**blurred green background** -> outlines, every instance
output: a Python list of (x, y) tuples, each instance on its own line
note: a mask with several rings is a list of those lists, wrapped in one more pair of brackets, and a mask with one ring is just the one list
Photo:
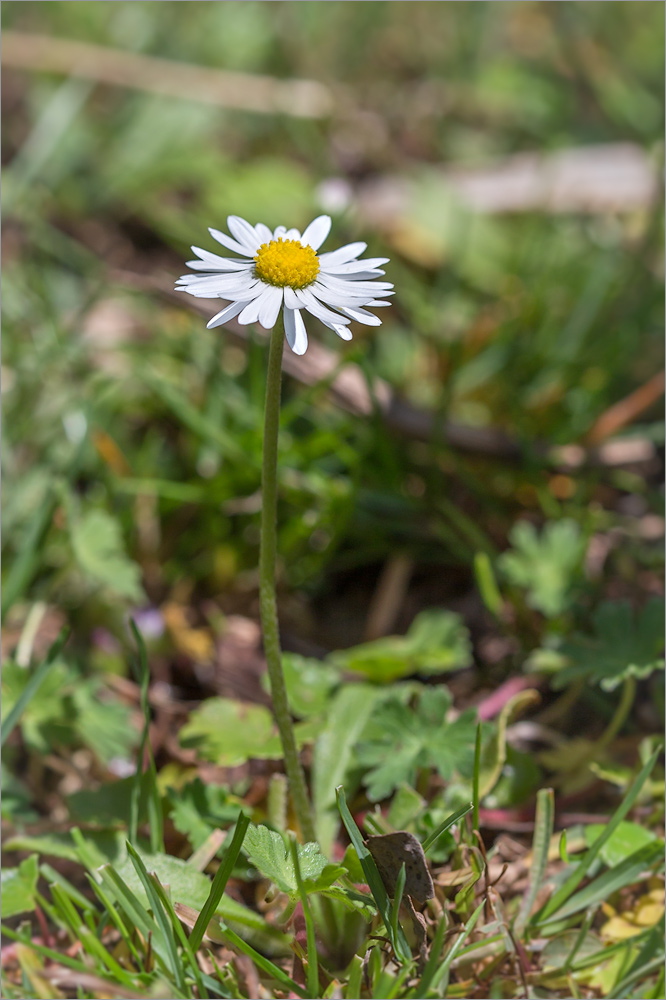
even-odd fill
[[(408, 580), (391, 626), (403, 631), (422, 607), (437, 604), (461, 610), (477, 638), (484, 621), (472, 570), (475, 552), (496, 559), (516, 521), (574, 521), (574, 546), (598, 537), (605, 556), (580, 575), (586, 594), (639, 597), (658, 588), (656, 544), (661, 530), (659, 393), (651, 380), (663, 364), (662, 215), (658, 178), (662, 160), (664, 9), (655, 3), (192, 2), (3, 3), (4, 605), (11, 639), (34, 600), (75, 623), (81, 644), (100, 626), (119, 636), (127, 608), (179, 606), (191, 626), (211, 624), (219, 611), (256, 614), (257, 519), (265, 354), (262, 337), (204, 328), (209, 311), (170, 291), (194, 243), (211, 247), (207, 226), (224, 229), (227, 214), (300, 228), (323, 210), (335, 218), (328, 248), (359, 238), (391, 261), (386, 270), (398, 293), (379, 330), (355, 327), (350, 345), (310, 322), (311, 339), (333, 354), (335, 371), (355, 371), (372, 398), (379, 378), (402, 400), (431, 416), (430, 432), (414, 436), (387, 422), (378, 404), (368, 416), (353, 415), (330, 398), (327, 382), (285, 380), (281, 460), (280, 548), (286, 641), (313, 651), (360, 640), (381, 568), (397, 556), (408, 560)], [(608, 409), (637, 390), (638, 410), (613, 431), (639, 444), (626, 461), (559, 465), (545, 456), (549, 447), (601, 443)], [(452, 444), (450, 423), (493, 433), (472, 451)], [(518, 631), (529, 648), (537, 625), (520, 610)], [(573, 601), (555, 610), (584, 618), (589, 605)], [(512, 458), (494, 444), (496, 431), (511, 439)], [(529, 586), (506, 570), (506, 586)]]

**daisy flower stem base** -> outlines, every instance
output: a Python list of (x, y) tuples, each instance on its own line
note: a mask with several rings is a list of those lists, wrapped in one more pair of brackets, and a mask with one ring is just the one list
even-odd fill
[(260, 560), (260, 611), (265, 652), (274, 711), (284, 755), (286, 773), (296, 815), (304, 842), (316, 840), (313, 818), (304, 776), (299, 757), (288, 703), (284, 676), (282, 667), (275, 585), (277, 541), (277, 470), (282, 361), (285, 334), (281, 316), (271, 331), (265, 407), (262, 476), (262, 498)]

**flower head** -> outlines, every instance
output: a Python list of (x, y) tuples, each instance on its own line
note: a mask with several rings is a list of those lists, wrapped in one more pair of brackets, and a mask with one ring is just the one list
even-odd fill
[(258, 323), (266, 329), (272, 329), (282, 308), (286, 338), (295, 354), (303, 354), (307, 348), (307, 335), (301, 312), (305, 309), (346, 341), (353, 337), (348, 328), (352, 320), (376, 327), (382, 322), (365, 307), (387, 306), (386, 297), (393, 294), (391, 283), (374, 280), (385, 273), (380, 267), (388, 258), (358, 259), (368, 245), (360, 241), (320, 255), (318, 251), (330, 231), (331, 218), (319, 215), (303, 232), (279, 226), (273, 231), (261, 223), (253, 226), (240, 217), (229, 216), (227, 222), (231, 236), (211, 228), (210, 233), (222, 245), (235, 253), (238, 257), (223, 257), (197, 247), (191, 247), (199, 259), (187, 263), (197, 273), (184, 275), (177, 280), (176, 287), (197, 297), (226, 299), (230, 303), (208, 322), (208, 328), (216, 327), (235, 317), (240, 324)]

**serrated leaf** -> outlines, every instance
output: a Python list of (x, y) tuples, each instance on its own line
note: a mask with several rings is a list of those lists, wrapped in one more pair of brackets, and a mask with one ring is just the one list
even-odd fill
[(227, 789), (221, 786), (203, 783), (198, 777), (177, 791), (170, 791), (168, 798), (171, 804), (171, 819), (177, 830), (187, 836), (192, 846), (195, 850), (203, 843), (214, 829), (234, 823), (238, 817), (240, 810), (239, 801), (231, 797)]
[(521, 520), (514, 525), (509, 536), (512, 548), (500, 556), (498, 565), (510, 583), (527, 590), (526, 600), (528, 604), (548, 617), (557, 617), (570, 607), (575, 595), (575, 589), (580, 580), (586, 543), (577, 523), (569, 519), (547, 522), (540, 535), (530, 522)]
[(605, 690), (614, 690), (628, 677), (645, 678), (655, 671), (664, 669), (664, 606), (660, 599), (654, 598), (636, 615), (627, 601), (603, 602), (593, 616), (593, 635), (576, 635), (562, 646), (561, 652), (566, 658), (566, 665), (553, 678), (553, 687), (560, 688), (582, 677), (591, 684), (598, 683)]
[(15, 868), (3, 868), (0, 873), (2, 893), (2, 918), (9, 918), (21, 913), (34, 911), (35, 905), (35, 898), (38, 876), (38, 856), (34, 854), (24, 860)]
[(447, 781), (456, 773), (469, 774), (473, 765), (476, 723), (476, 712), (471, 710), (462, 714), (452, 723), (445, 718), (452, 704), (451, 695), (445, 687), (421, 689), (416, 705), (412, 707), (399, 700), (387, 700), (377, 708), (366, 731), (365, 738), (356, 749), (357, 760), (369, 770), (364, 778), (369, 798), (373, 801), (383, 799), (403, 783), (413, 784), (419, 767), (432, 767)]
[(79, 567), (90, 580), (94, 584), (108, 588), (116, 594), (135, 602), (141, 602), (145, 597), (140, 581), (141, 573), (137, 564), (130, 560), (124, 549), (121, 531), (117, 521), (104, 510), (96, 509), (85, 512), (72, 526), (71, 533), (72, 548)]
[[(266, 877), (275, 883), (281, 891), (298, 897), (298, 889), (293, 859), (290, 851), (281, 834), (264, 826), (256, 826), (251, 825), (246, 834), (243, 848), (252, 864)], [(306, 893), (319, 892), (331, 886), (346, 871), (342, 866), (331, 864), (322, 853), (317, 843), (309, 843), (298, 846), (299, 867)]]

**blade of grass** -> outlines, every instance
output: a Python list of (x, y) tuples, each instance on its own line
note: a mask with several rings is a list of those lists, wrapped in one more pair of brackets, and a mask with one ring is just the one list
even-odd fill
[(117, 908), (101, 886), (91, 874), (87, 873), (87, 878), (92, 890), (100, 901), (108, 918), (116, 928), (123, 942), (136, 965), (139, 970), (143, 968), (144, 963), (133, 941), (133, 925), (127, 926)]
[(50, 488), (44, 497), (40, 506), (35, 511), (25, 532), (22, 545), (2, 587), (2, 596), (0, 606), (0, 620), (4, 621), (7, 612), (25, 592), (38, 565), (41, 555), (38, 551), (39, 544), (50, 519), (54, 503), (54, 494)]
[(473, 831), (478, 831), (479, 827), (479, 793), (480, 781), (481, 759), (481, 723), (478, 723), (476, 732), (475, 751), (473, 777), (472, 812), (472, 827)]
[(74, 941), (76, 941), (78, 929), (81, 922), (81, 918), (74, 905), (63, 890), (59, 886), (55, 885), (51, 887), (51, 894), (54, 906), (61, 920), (65, 923), (69, 930)]
[(661, 751), (660, 746), (653, 753), (641, 770), (628, 792), (624, 800), (600, 835), (581, 860), (572, 873), (530, 922), (531, 925), (543, 924), (556, 913), (570, 897), (587, 873), (603, 847), (632, 808), (651, 772)]
[(148, 756), (148, 780), (146, 792), (151, 849), (153, 853), (164, 852), (163, 821), (161, 800), (157, 782), (157, 774), (155, 762), (149, 738), (149, 731), (151, 715), (148, 697), (150, 677), (145, 644), (142, 636), (133, 619), (130, 619), (130, 626), (137, 645), (138, 654), (137, 669), (140, 692), (140, 704), (144, 719), (144, 723), (137, 758), (137, 765), (130, 798), (130, 814), (128, 836), (132, 844), (137, 844), (140, 803), (141, 799), (144, 755)]
[[(31, 936), (27, 936), (3, 924), (1, 926), (2, 934), (14, 941), (24, 944), (43, 957), (80, 973), (84, 974), (90, 971), (89, 966), (85, 963), (71, 957), (64, 951), (57, 951), (36, 942)], [(139, 979), (144, 986), (149, 986), (152, 976), (140, 973), (135, 973), (135, 979)]]
[(166, 957), (171, 969), (175, 982), (176, 987), (184, 997), (188, 993), (183, 972), (183, 967), (177, 947), (173, 927), (150, 878), (142, 860), (134, 848), (128, 841), (126, 846), (132, 863), (146, 892), (153, 917), (161, 930), (165, 944)]
[(391, 911), (387, 893), (371, 854), (365, 846), (361, 833), (352, 817), (347, 804), (343, 786), (337, 786), (336, 791), (339, 811), (344, 825), (355, 849), (365, 875), (367, 883), (374, 898), (392, 944), (395, 954), (401, 962), (407, 962), (411, 960), (410, 950), (401, 927), (398, 933), (394, 935), (391, 920)]
[(249, 455), (238, 443), (232, 435), (225, 432), (216, 424), (204, 417), (198, 408), (193, 405), (177, 388), (152, 371), (144, 369), (141, 375), (145, 382), (175, 414), (179, 421), (193, 432), (217, 447), (224, 457), (245, 463), (253, 462), (253, 456)]
[(239, 855), (250, 820), (248, 816), (241, 812), (238, 818), (232, 839), (221, 863), (214, 877), (209, 895), (202, 908), (189, 938), (191, 947), (195, 953), (199, 948), (208, 924), (215, 914), (229, 878)]
[(298, 984), (280, 968), (253, 948), (222, 921), (218, 920), (220, 933), (226, 938), (228, 942), (244, 954), (251, 958), (257, 967), (262, 969), (289, 991), (306, 1000), (311, 1000), (306, 990)]
[(164, 909), (170, 920), (175, 932), (186, 955), (198, 988), (200, 1000), (208, 1000), (208, 991), (203, 982), (204, 978), (198, 965), (196, 957), (182, 924), (164, 887), (155, 873), (150, 873), (149, 877)]
[(319, 980), (318, 959), (314, 923), (308, 897), (304, 887), (298, 854), (298, 843), (293, 833), (289, 836), (291, 856), (293, 861), (295, 877), (303, 911), (306, 927), (307, 963), (307, 981), (308, 997), (313, 1000), (320, 995)]
[(69, 627), (64, 627), (56, 640), (49, 649), (47, 656), (39, 665), (32, 674), (26, 686), (10, 711), (2, 726), (2, 733), (0, 739), (0, 746), (3, 746), (18, 722), (21, 716), (43, 682), (51, 666), (58, 656), (70, 635)]
[(537, 800), (534, 831), (532, 847), (532, 860), (529, 885), (514, 924), (514, 931), (519, 934), (526, 924), (532, 911), (539, 890), (543, 884), (548, 858), (548, 852), (554, 824), (554, 789), (540, 789), (537, 794)]
[(46, 862), (42, 862), (39, 867), (39, 871), (42, 876), (50, 886), (57, 884), (67, 895), (70, 899), (74, 902), (83, 910), (87, 909), (92, 911), (94, 908), (90, 900), (81, 893), (62, 875), (55, 869)]
[(487, 551), (479, 551), (475, 554), (473, 566), (476, 582), (483, 601), (486, 607), (495, 618), (500, 619), (504, 604), (497, 582), (491, 561)]
[(356, 1000), (361, 994), (361, 988), (363, 969), (363, 961), (359, 955), (355, 955), (352, 959), (348, 968), (349, 971), (347, 983), (344, 994), (345, 1000)]
[(663, 842), (657, 841), (644, 846), (633, 853), (618, 864), (604, 872), (582, 890), (574, 895), (560, 908), (555, 919), (559, 921), (565, 919), (581, 910), (596, 906), (610, 898), (612, 894), (637, 881), (643, 873), (664, 859)]
[(445, 819), (438, 827), (427, 836), (422, 845), (424, 853), (427, 853), (441, 835), (457, 823), (472, 810), (474, 804), (470, 803), (469, 805), (465, 805)]
[(98, 873), (104, 885), (116, 899), (121, 907), (125, 912), (132, 924), (141, 934), (146, 942), (150, 941), (154, 952), (164, 963), (166, 951), (160, 929), (141, 902), (109, 863), (98, 868)]
[(431, 986), (438, 971), (438, 967), (441, 953), (448, 925), (445, 911), (443, 911), (431, 945), (428, 959), (418, 984), (408, 995), (411, 998), (425, 998)]
[(451, 965), (460, 952), (465, 941), (474, 928), (479, 917), (485, 905), (485, 900), (479, 904), (466, 923), (462, 931), (448, 952), (444, 960), (437, 971), (432, 981), (432, 988), (440, 995), (445, 995), (447, 985), (450, 974)]
[(406, 877), (406, 867), (403, 861), (396, 882), (395, 894), (391, 908), (390, 918), (393, 935), (397, 938), (400, 926), (399, 923), (399, 912), (405, 887)]
[(98, 960), (110, 974), (116, 978), (117, 982), (130, 989), (134, 984), (132, 976), (128, 974), (92, 931), (88, 927), (80, 925), (77, 931), (77, 938), (81, 943), (85, 954)]

